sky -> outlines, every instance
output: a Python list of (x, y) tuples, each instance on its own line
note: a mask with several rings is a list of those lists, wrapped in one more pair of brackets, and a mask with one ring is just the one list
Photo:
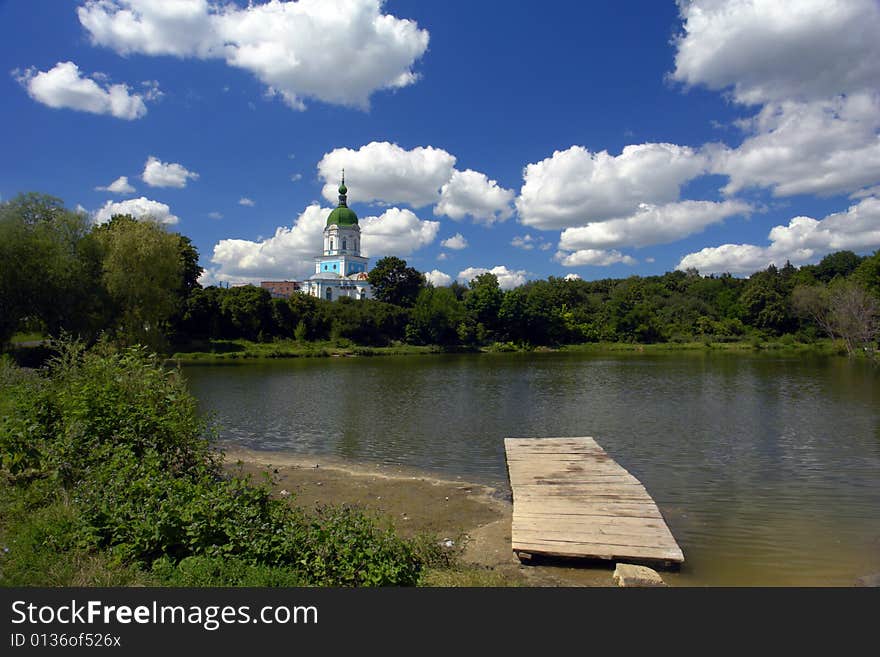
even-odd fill
[(746, 275), (770, 265), (815, 263), (828, 253), (846, 248), (865, 255), (880, 247), (880, 2), (874, 0), (657, 0), (579, 1), (257, 0), (0, 0), (0, 199), (32, 190), (56, 196), (100, 224), (119, 212), (162, 223), (192, 239), (200, 254), (204, 284), (304, 278), (312, 273), (343, 167), (350, 205), (360, 216), (363, 252), (373, 261), (388, 254), (404, 258), (438, 286), (493, 271), (505, 289), (547, 276), (595, 279), (658, 274), (677, 269)]

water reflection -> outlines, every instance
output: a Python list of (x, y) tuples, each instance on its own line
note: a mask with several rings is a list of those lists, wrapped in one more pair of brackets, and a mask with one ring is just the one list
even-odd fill
[(195, 394), (222, 424), (221, 439), (257, 449), (282, 450), (408, 465), (506, 487), (503, 437), (593, 435), (610, 454), (642, 480), (663, 511), (688, 560), (676, 579), (684, 583), (741, 584), (851, 584), (855, 578), (880, 568), (880, 373), (866, 364), (831, 359), (700, 353), (679, 355), (599, 356), (579, 354), (517, 354), (426, 357), (290, 360), (232, 366), (192, 366), (184, 368)]

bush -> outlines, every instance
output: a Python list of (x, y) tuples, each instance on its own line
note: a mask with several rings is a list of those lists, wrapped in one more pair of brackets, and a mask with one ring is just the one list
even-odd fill
[[(28, 514), (40, 520), (31, 526), (33, 562), (22, 561), (13, 581), (20, 584), (44, 584), (70, 580), (70, 576), (41, 575), (54, 555), (95, 555), (125, 572), (135, 565), (164, 583), (192, 585), (291, 585), (372, 586), (417, 584), (423, 565), (412, 544), (359, 509), (327, 507), (310, 516), (271, 496), (269, 487), (222, 474), (219, 455), (209, 447), (210, 431), (178, 371), (164, 369), (155, 357), (136, 347), (117, 352), (101, 349), (86, 351), (77, 345), (66, 345), (52, 365), (47, 379), (25, 374), (6, 363), (0, 370), (3, 418), (0, 428), (0, 473), (16, 499), (33, 500)], [(25, 512), (21, 503), (11, 515), (20, 519)]]

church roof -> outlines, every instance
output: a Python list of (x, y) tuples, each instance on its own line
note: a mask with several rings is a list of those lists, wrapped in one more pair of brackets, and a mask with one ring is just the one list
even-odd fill
[(355, 212), (347, 207), (347, 188), (344, 182), (344, 170), (342, 180), (338, 189), (339, 195), (339, 201), (338, 205), (328, 216), (326, 224), (328, 226), (332, 225), (345, 226), (358, 225), (358, 218)]

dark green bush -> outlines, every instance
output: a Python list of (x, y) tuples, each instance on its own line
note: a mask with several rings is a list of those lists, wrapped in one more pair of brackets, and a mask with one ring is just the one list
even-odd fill
[[(416, 584), (423, 565), (412, 545), (359, 509), (327, 507), (310, 516), (271, 496), (269, 487), (222, 473), (219, 455), (210, 448), (210, 431), (178, 371), (165, 369), (156, 358), (137, 347), (118, 352), (104, 348), (87, 351), (76, 345), (65, 345), (44, 378), (25, 374), (4, 363), (1, 372), (3, 421), (0, 425), (0, 482), (26, 500), (30, 489), (43, 491), (42, 504), (36, 504), (37, 514), (47, 513), (50, 521), (29, 527), (39, 534), (40, 559), (51, 559), (52, 552), (93, 552), (125, 569), (134, 564), (164, 583), (190, 585), (289, 585), (372, 586)], [(19, 583), (52, 583), (25, 565)], [(0, 519), (0, 539), (11, 525)]]

